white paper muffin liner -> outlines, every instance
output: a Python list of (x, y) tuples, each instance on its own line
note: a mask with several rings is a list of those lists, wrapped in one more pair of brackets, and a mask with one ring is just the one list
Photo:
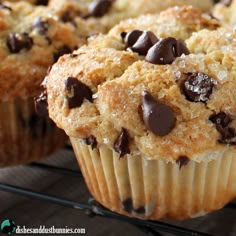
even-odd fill
[(29, 98), (27, 99), (17, 99), (12, 101), (0, 102), (0, 167), (8, 166), (25, 163), (40, 159), (51, 154), (65, 145), (67, 138), (64, 132), (56, 127), (56, 125), (47, 117), (41, 117), (37, 115), (35, 111), (33, 98)]
[(120, 159), (117, 153), (104, 146), (92, 150), (91, 146), (85, 145), (81, 139), (70, 138), (83, 175), (90, 192), (96, 200), (104, 206), (115, 212), (133, 217), (156, 220), (162, 218), (182, 219), (196, 217), (221, 208), (236, 196), (236, 155), (231, 151), (226, 151), (222, 153), (214, 160), (199, 163), (191, 161), (180, 169), (178, 163), (167, 163), (162, 160), (149, 160), (140, 156), (133, 156), (129, 155)]

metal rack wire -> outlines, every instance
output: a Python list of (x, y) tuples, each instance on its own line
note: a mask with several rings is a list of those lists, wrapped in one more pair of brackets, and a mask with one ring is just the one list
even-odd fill
[[(6, 184), (0, 182), (0, 191), (4, 191), (19, 195), (33, 199), (44, 201), (74, 209), (84, 211), (89, 217), (95, 217), (95, 216), (113, 219), (128, 222), (137, 227), (142, 231), (148, 235), (153, 236), (159, 236), (163, 235), (159, 232), (168, 233), (174, 236), (214, 236), (207, 233), (196, 231), (171, 224), (164, 223), (159, 221), (146, 221), (134, 218), (130, 218), (110, 211), (99, 204), (92, 198), (88, 199), (88, 203), (81, 203), (73, 201), (60, 197), (34, 191), (20, 187)], [(48, 171), (59, 174), (72, 176), (78, 178), (83, 177), (80, 171), (71, 170), (66, 168), (58, 167), (50, 165), (38, 163), (32, 163), (28, 165), (31, 168), (40, 169), (44, 171)], [(230, 202), (225, 208), (232, 208), (236, 210), (236, 204)], [(72, 148), (67, 146), (66, 149), (70, 149)]]

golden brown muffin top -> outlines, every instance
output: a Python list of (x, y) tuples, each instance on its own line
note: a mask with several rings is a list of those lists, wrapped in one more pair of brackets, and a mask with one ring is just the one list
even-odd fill
[(82, 47), (71, 55), (64, 56), (53, 66), (47, 78), (47, 88), (49, 108), (49, 114), (59, 127), (63, 128), (69, 136), (82, 139), (93, 147), (105, 144), (117, 152), (123, 157), (130, 153), (140, 154), (146, 158), (155, 159), (161, 158), (169, 161), (204, 160), (210, 160), (217, 157), (218, 153), (230, 149), (235, 151), (236, 137), (236, 97), (235, 93), (236, 85), (236, 44), (235, 40), (236, 34), (232, 29), (220, 28), (219, 22), (191, 7), (175, 8), (163, 12), (159, 15), (149, 15), (122, 22), (111, 30), (107, 35), (101, 35), (90, 40), (89, 45)]

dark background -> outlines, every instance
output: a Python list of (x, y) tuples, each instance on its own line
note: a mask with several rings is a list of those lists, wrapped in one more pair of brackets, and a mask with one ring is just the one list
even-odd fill
[[(53, 226), (57, 227), (86, 228), (87, 235), (92, 236), (128, 236), (133, 235), (138, 236), (147, 235), (135, 227), (125, 222), (97, 217), (93, 218), (89, 218), (85, 213), (78, 210), (68, 208), (50, 203), (44, 202), (37, 200), (33, 200), (10, 193), (7, 193), (0, 190), (0, 223), (6, 219), (12, 219), (17, 225), (37, 228), (41, 225), (49, 228)], [(31, 168), (26, 166), (17, 166), (19, 167), (5, 168), (0, 169), (0, 183), (10, 184), (39, 191), (53, 195), (59, 196), (67, 199), (79, 202), (86, 203), (90, 196), (82, 178), (66, 176)], [(216, 236), (236, 236), (236, 209), (224, 209), (208, 215), (195, 219), (184, 221), (166, 221), (169, 223), (173, 223), (177, 225), (204, 232), (210, 233)], [(71, 151), (65, 150), (61, 150), (48, 159), (43, 160), (43, 163), (53, 164), (53, 165), (77, 169), (77, 164)], [(163, 236), (171, 235), (162, 233)]]

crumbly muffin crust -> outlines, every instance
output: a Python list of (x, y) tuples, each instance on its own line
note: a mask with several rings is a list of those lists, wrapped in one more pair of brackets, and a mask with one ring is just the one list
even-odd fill
[[(47, 78), (47, 88), (50, 117), (71, 137), (83, 139), (89, 144), (96, 139), (96, 146), (107, 145), (123, 157), (127, 154), (139, 154), (150, 159), (163, 159), (171, 162), (189, 159), (196, 161), (207, 161), (215, 158), (219, 152), (223, 153), (227, 150), (235, 151), (236, 127), (236, 98), (234, 92), (236, 88), (236, 55), (235, 32), (229, 28), (221, 28), (218, 21), (190, 7), (175, 7), (164, 12), (159, 15), (149, 15), (122, 22), (111, 30), (106, 36), (102, 35), (91, 39), (88, 46), (82, 47), (71, 55), (63, 56), (53, 67)], [(146, 46), (156, 40), (153, 34), (157, 37), (158, 42), (152, 46)], [(137, 30), (143, 31), (141, 37)], [(153, 115), (157, 121), (153, 124)]]

